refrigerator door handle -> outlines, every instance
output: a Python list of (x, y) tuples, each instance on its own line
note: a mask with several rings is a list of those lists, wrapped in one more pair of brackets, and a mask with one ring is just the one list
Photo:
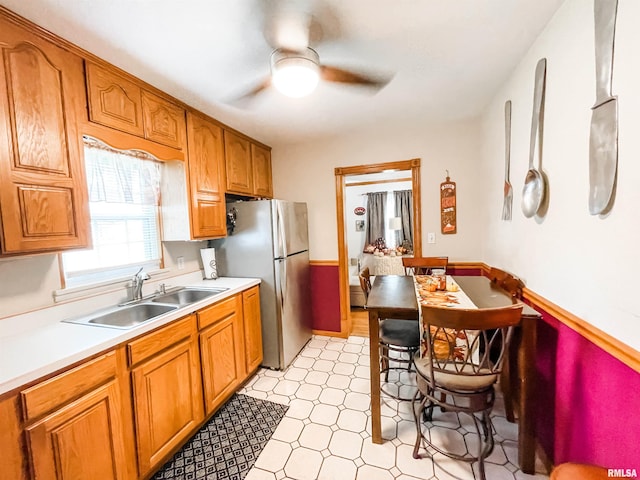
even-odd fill
[(277, 242), (275, 242), (278, 249), (276, 254), (276, 258), (283, 258), (287, 256), (286, 241), (285, 235), (284, 220), (284, 214), (282, 210), (282, 206), (280, 202), (276, 201), (275, 203), (276, 217), (276, 222)]

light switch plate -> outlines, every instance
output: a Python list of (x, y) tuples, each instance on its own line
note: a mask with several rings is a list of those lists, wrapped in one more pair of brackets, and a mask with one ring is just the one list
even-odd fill
[(180, 256), (181, 257), (177, 257), (177, 266), (178, 270), (180, 270), (184, 269), (184, 257)]
[(429, 232), (427, 235), (427, 242), (430, 244), (434, 244), (436, 243), (435, 234), (434, 232)]

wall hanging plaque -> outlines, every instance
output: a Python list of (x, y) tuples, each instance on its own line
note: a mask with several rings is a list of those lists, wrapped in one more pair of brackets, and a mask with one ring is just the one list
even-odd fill
[(367, 210), (363, 207), (359, 206), (354, 208), (354, 214), (360, 216), (364, 215), (366, 211)]
[(448, 170), (445, 182), (441, 183), (440, 188), (441, 220), (441, 234), (453, 234), (457, 233), (456, 212), (456, 183), (450, 180), (449, 173)]

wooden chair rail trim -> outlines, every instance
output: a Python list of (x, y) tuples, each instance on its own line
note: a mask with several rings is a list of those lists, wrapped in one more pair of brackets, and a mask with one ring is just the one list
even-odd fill
[[(584, 320), (556, 305), (540, 295), (525, 287), (523, 291), (524, 298), (530, 302), (532, 306), (536, 307), (550, 314), (560, 322), (573, 330), (640, 374), (640, 352), (627, 345)], [(449, 261), (448, 269), (480, 269), (484, 275), (488, 275), (491, 267), (483, 262), (453, 262)], [(344, 336), (344, 332), (331, 332), (337, 336)]]
[(339, 261), (337, 260), (310, 260), (310, 265), (315, 266), (339, 266)]
[(560, 322), (576, 332), (625, 364), (640, 374), (640, 353), (636, 350), (584, 320), (553, 303), (540, 295), (525, 287), (523, 291), (524, 298), (530, 301), (532, 305), (538, 307), (554, 317)]

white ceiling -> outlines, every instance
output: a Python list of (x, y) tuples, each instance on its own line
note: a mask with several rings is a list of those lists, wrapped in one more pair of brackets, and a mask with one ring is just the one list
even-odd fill
[(0, 4), (116, 65), (217, 119), (272, 146), (340, 133), (372, 123), (437, 122), (477, 116), (511, 72), (563, 0), (316, 0), (315, 10), (323, 30), (323, 39), (311, 45), (318, 51), (322, 63), (362, 71), (393, 75), (391, 82), (375, 95), (353, 87), (322, 84), (311, 96), (301, 99), (288, 98), (271, 89), (259, 95), (249, 107), (237, 108), (226, 102), (254, 86), (268, 73), (271, 48), (265, 39), (264, 0), (0, 0)]

